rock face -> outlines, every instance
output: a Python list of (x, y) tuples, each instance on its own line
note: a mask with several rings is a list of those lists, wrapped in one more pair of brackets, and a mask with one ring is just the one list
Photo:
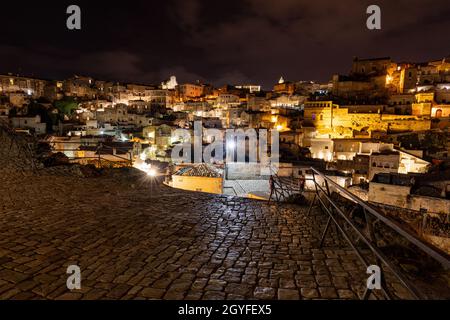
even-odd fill
[(32, 160), (27, 145), (29, 142), (25, 136), (12, 136), (0, 123), (0, 157), (1, 161), (2, 169), (6, 169), (12, 172), (27, 171), (32, 170)]
[(53, 154), (52, 154), (45, 158), (43, 158), (43, 163), (45, 167), (51, 167), (61, 165), (68, 165), (69, 163), (69, 158), (64, 154), (60, 152), (57, 153)]
[[(33, 171), (29, 162), (2, 140), (0, 146), (0, 299), (99, 299), (103, 298), (114, 299), (254, 299), (355, 299), (362, 294), (367, 277), (366, 271), (348, 245), (332, 229), (322, 249), (317, 245), (327, 218), (316, 209), (306, 217), (307, 206), (283, 205), (279, 206), (261, 201), (177, 190), (165, 186), (134, 169), (105, 170), (96, 178), (84, 178), (86, 167), (72, 166), (59, 166)], [(67, 267), (74, 264), (81, 268), (81, 290), (67, 290)], [(389, 287), (395, 296), (408, 299), (408, 293), (388, 274)], [(435, 297), (450, 297), (442, 282), (430, 281), (430, 285), (439, 289)], [(84, 174), (64, 174), (65, 170), (78, 170)]]

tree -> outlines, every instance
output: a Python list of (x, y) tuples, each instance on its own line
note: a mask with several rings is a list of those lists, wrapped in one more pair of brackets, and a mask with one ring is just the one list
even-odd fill
[(77, 109), (78, 105), (78, 103), (73, 98), (69, 97), (65, 97), (65, 98), (61, 100), (55, 101), (54, 106), (58, 109), (60, 113), (67, 115), (70, 115), (73, 111), (73, 110)]

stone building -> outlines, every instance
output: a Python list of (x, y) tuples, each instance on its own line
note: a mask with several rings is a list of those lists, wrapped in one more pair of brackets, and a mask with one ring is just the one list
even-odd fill
[(333, 140), (331, 139), (322, 139), (318, 138), (316, 139), (311, 139), (310, 142), (310, 147), (311, 157), (317, 159), (321, 159), (327, 161), (332, 161), (333, 159)]
[(68, 96), (83, 98), (88, 99), (95, 99), (97, 96), (97, 90), (94, 86), (94, 79), (90, 77), (78, 76), (74, 76), (73, 78), (67, 79), (63, 81), (63, 90), (65, 95)]
[(247, 95), (247, 110), (254, 111), (256, 111), (269, 112), (271, 108), (271, 103), (267, 100), (265, 96), (257, 95)]
[(18, 76), (12, 75), (0, 75), (0, 94), (5, 94), (21, 92), (30, 97), (34, 98), (38, 98), (44, 96), (44, 89), (48, 81), (45, 80), (27, 77)]
[(285, 81), (282, 76), (280, 78), (277, 84), (275, 84), (273, 88), (273, 92), (280, 94), (287, 94), (291, 95), (294, 93), (295, 89), (295, 84), (289, 81)]
[(366, 59), (362, 59), (355, 57), (352, 64), (351, 75), (360, 75), (371, 76), (375, 75), (386, 74), (388, 69), (392, 65), (392, 61), (390, 57), (373, 58)]
[(202, 96), (203, 94), (203, 86), (198, 84), (191, 84), (187, 83), (189, 84), (182, 84), (178, 86), (179, 94), (182, 100), (184, 100), (194, 98), (198, 98)]
[(398, 173), (400, 164), (400, 153), (395, 151), (385, 151), (381, 152), (375, 152), (370, 155), (369, 162), (369, 178), (368, 176), (369, 181), (378, 173)]
[(224, 94), (220, 94), (217, 98), (215, 103), (215, 107), (219, 108), (226, 109), (239, 106), (241, 103), (239, 96), (232, 94), (226, 93)]
[(310, 124), (314, 126), (320, 135), (326, 135), (333, 138), (352, 138), (354, 135), (354, 131), (366, 131), (369, 135), (373, 131), (391, 132), (414, 131), (418, 131), (429, 130), (431, 126), (431, 120), (427, 118), (423, 118), (418, 116), (408, 115), (385, 114), (380, 112), (376, 113), (359, 113), (355, 112), (351, 113), (348, 108), (342, 107), (330, 101), (320, 101), (318, 102), (306, 102), (304, 110), (304, 121), (306, 125)]
[(46, 132), (46, 123), (42, 123), (41, 121), (41, 117), (38, 115), (30, 117), (22, 116), (18, 116), (10, 118), (10, 122), (13, 128), (20, 129), (30, 130), (35, 133), (39, 135), (47, 133)]
[(161, 88), (163, 89), (174, 90), (178, 85), (177, 81), (175, 76), (169, 76), (171, 77), (167, 80), (162, 82), (161, 84)]

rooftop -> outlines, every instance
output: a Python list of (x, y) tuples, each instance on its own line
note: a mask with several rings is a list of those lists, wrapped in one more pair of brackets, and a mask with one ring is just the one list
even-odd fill
[(182, 176), (187, 176), (208, 177), (216, 177), (218, 178), (222, 176), (222, 173), (217, 169), (211, 165), (204, 163), (200, 164), (199, 164), (182, 168), (175, 172), (173, 175)]

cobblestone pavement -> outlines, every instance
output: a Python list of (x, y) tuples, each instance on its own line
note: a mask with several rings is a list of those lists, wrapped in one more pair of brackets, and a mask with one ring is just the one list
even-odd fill
[[(333, 233), (327, 239), (323, 250), (317, 245), (325, 218), (316, 211), (309, 217), (305, 217), (306, 207), (296, 206), (277, 206), (254, 200), (181, 191), (155, 184), (146, 177), (125, 172), (93, 178), (82, 178), (43, 171), (39, 175), (7, 169), (0, 172), (0, 299), (276, 299), (356, 299), (362, 292), (367, 276), (355, 254)], [(82, 289), (70, 292), (66, 286), (66, 269), (72, 263), (81, 267)], [(407, 297), (401, 286), (393, 282), (393, 290), (399, 297)]]
[[(244, 199), (180, 191), (130, 178), (84, 178), (45, 175), (3, 180), (0, 189), (1, 206), (0, 223), (0, 298), (31, 299), (41, 298), (58, 299), (132, 299), (136, 298), (191, 299), (246, 299), (355, 298), (364, 283), (365, 274), (355, 255), (347, 248), (337, 246), (338, 239), (329, 238), (324, 249), (317, 248), (317, 241), (323, 221), (318, 214), (308, 218), (304, 217), (305, 207), (285, 207), (281, 208), (261, 202)], [(82, 290), (70, 292), (66, 286), (66, 267), (72, 264), (80, 265), (82, 273)]]

